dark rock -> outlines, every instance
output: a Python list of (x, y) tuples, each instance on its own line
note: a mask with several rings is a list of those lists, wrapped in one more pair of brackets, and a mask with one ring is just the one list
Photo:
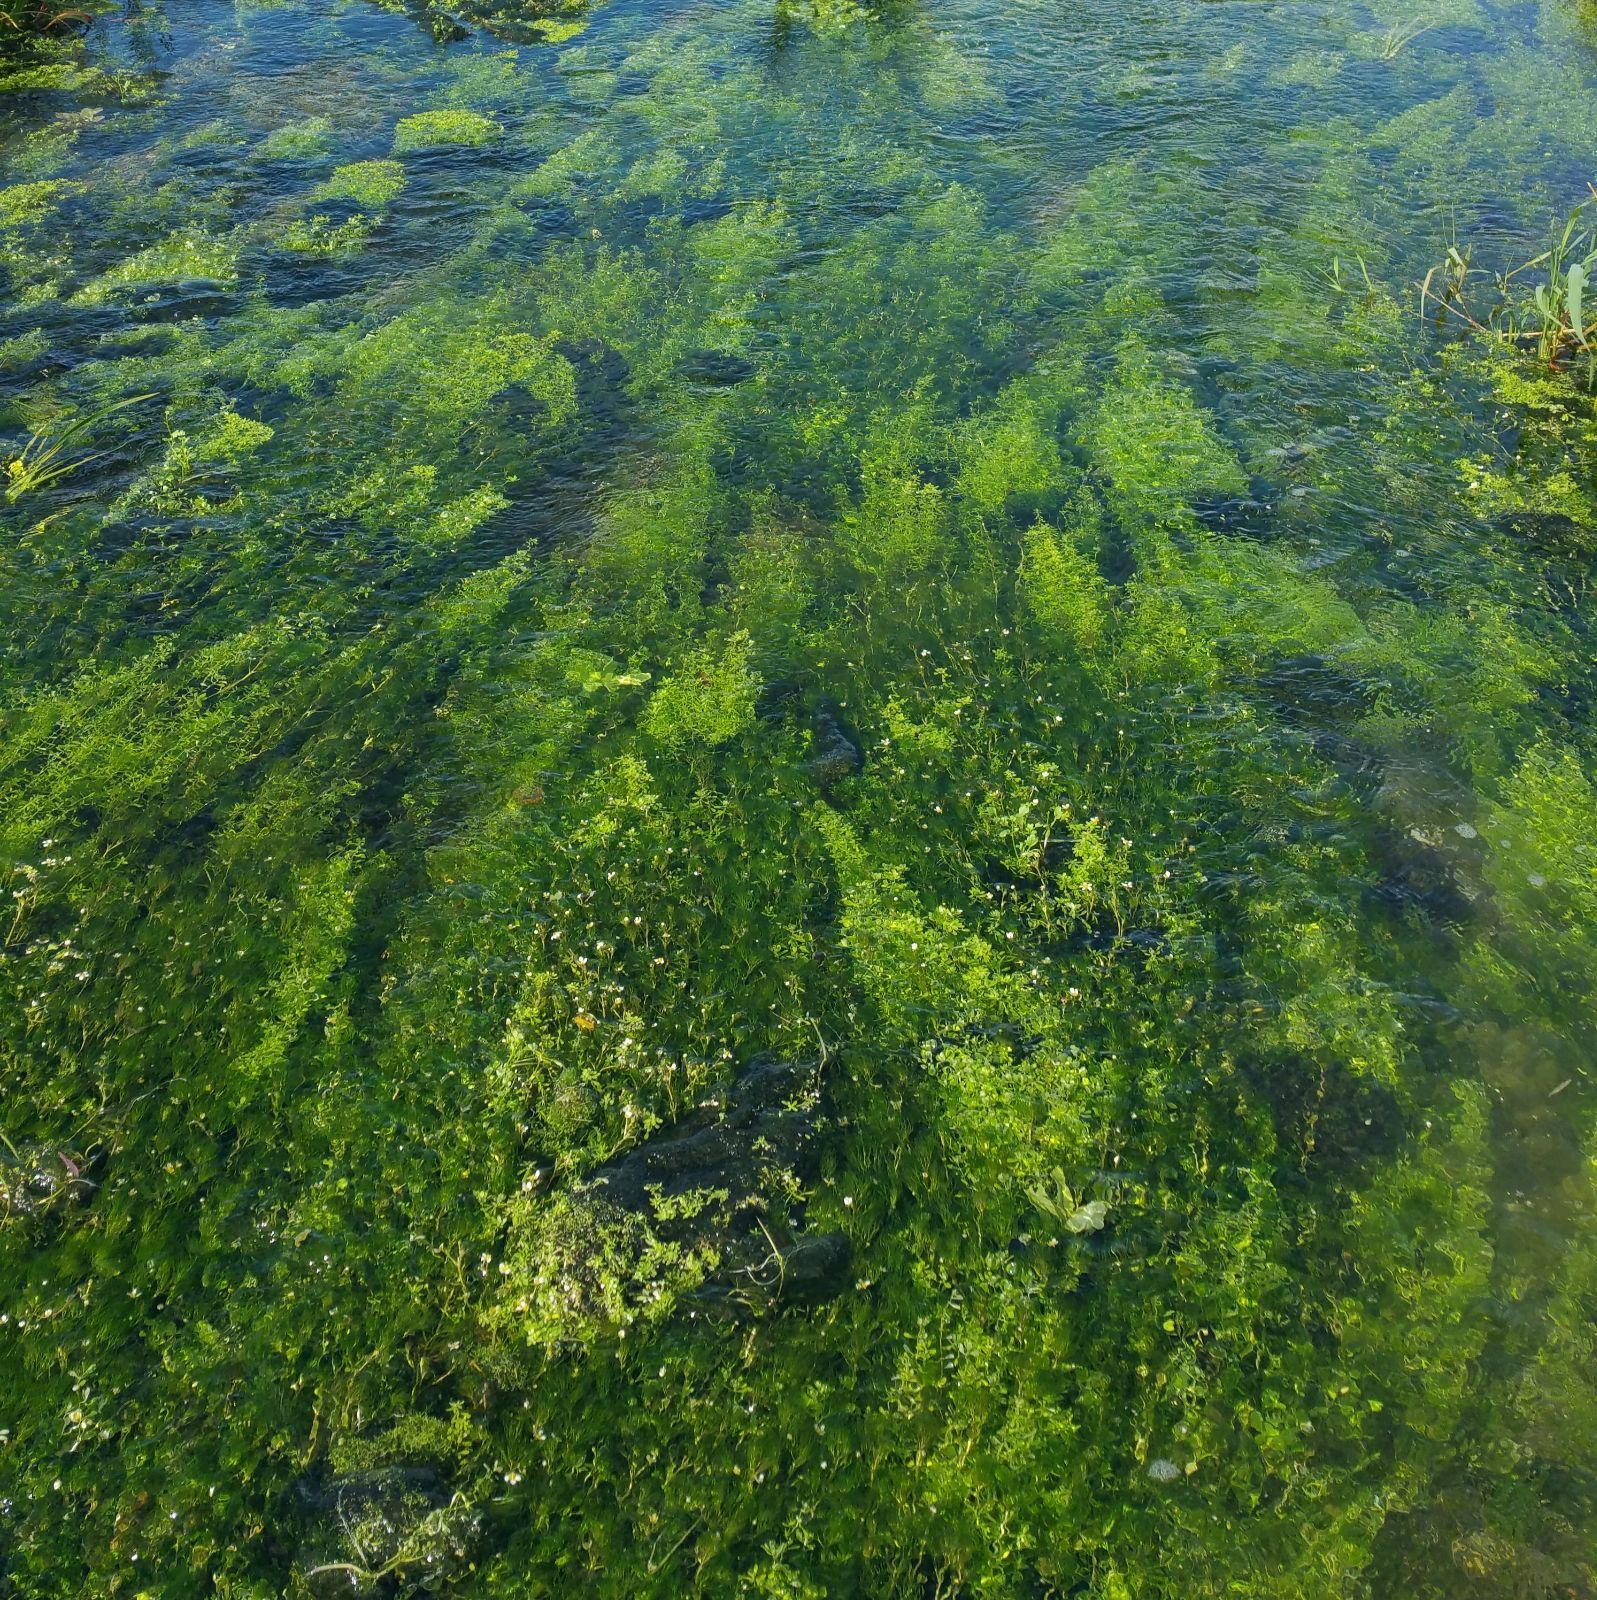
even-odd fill
[(751, 377), (756, 370), (754, 363), (746, 357), (730, 352), (714, 350), (702, 350), (688, 354), (678, 365), (677, 374), (687, 382), (703, 388), (720, 388), (731, 387)]
[(1214, 531), (1235, 534), (1260, 534), (1268, 530), (1271, 509), (1266, 500), (1251, 495), (1234, 497), (1210, 497), (1197, 500), (1192, 508), (1199, 521)]
[(707, 1246), (720, 1262), (713, 1280), (701, 1286), (695, 1299), (763, 1304), (785, 1301), (812, 1303), (839, 1293), (848, 1280), (847, 1240), (834, 1234), (813, 1240), (802, 1234), (802, 1204), (794, 1194), (818, 1177), (818, 1144), (822, 1124), (819, 1064), (761, 1059), (754, 1061), (722, 1097), (598, 1170), (572, 1197), (613, 1240), (649, 1235), (694, 1251)]
[(1405, 1119), (1395, 1096), (1386, 1086), (1358, 1074), (1338, 1060), (1289, 1053), (1264, 1057), (1247, 1056), (1240, 1064), (1245, 1079), (1269, 1110), (1280, 1144), (1284, 1170), (1346, 1169), (1357, 1164), (1391, 1158), (1405, 1136)]
[(765, 683), (757, 693), (755, 707), (757, 717), (762, 720), (775, 722), (783, 720), (801, 692), (801, 685), (794, 679), (778, 679)]
[(834, 703), (823, 699), (817, 705), (812, 715), (810, 752), (805, 764), (806, 771), (823, 789), (858, 774), (864, 767), (863, 753)]
[(88, 1153), (53, 1145), (39, 1143), (0, 1150), (0, 1224), (11, 1220), (40, 1221), (88, 1206), (98, 1189), (100, 1172), (105, 1160), (103, 1151)]
[(1566, 556), (1579, 553), (1590, 554), (1597, 548), (1597, 531), (1562, 513), (1521, 511), (1502, 514), (1493, 520), (1494, 528), (1514, 541), (1551, 555)]
[(1458, 847), (1462, 842), (1439, 829), (1414, 828), (1405, 831), (1387, 827), (1374, 831), (1371, 855), (1381, 874), (1373, 892), (1376, 899), (1397, 911), (1414, 911), (1436, 925), (1453, 928), (1464, 926), (1475, 917), (1481, 895), (1471, 876), (1464, 870), (1467, 852)]
[(481, 1519), (457, 1496), (452, 1496), (437, 1472), (427, 1466), (387, 1466), (343, 1477), (302, 1479), (293, 1486), (293, 1497), (308, 1524), (296, 1561), (302, 1581), (313, 1596), (372, 1600), (392, 1594), (427, 1594), (445, 1585), (467, 1559)]
[(650, 1190), (656, 1188), (668, 1198), (699, 1188), (725, 1188), (734, 1193), (758, 1188), (762, 1171), (775, 1163), (792, 1169), (799, 1177), (810, 1177), (818, 1100), (817, 1069), (812, 1065), (757, 1060), (729, 1091), (724, 1107), (713, 1103), (692, 1118), (597, 1170), (590, 1183), (604, 1189), (607, 1200), (634, 1211), (651, 1204)]
[(836, 1297), (849, 1286), (853, 1259), (852, 1244), (847, 1236), (837, 1231), (820, 1235), (801, 1237), (781, 1254), (781, 1269), (778, 1295), (784, 1302), (802, 1304), (823, 1302)]

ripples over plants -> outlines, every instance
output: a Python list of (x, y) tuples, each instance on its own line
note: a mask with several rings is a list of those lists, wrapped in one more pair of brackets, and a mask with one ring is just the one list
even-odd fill
[(0, 1595), (488, 1595), (1560, 1597), (1597, 1593), (1596, 1142), (1597, 810), (1589, 588), (1597, 541), (1587, 220), (1563, 223), (1597, 174), (1597, 35), (1576, 4), (1038, 6), (772, 0), (536, 7), (198, 0), (0, 39), (0, 874)]

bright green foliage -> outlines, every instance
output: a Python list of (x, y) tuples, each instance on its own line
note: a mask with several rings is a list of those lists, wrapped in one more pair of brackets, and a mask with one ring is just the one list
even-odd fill
[[(127, 13), (32, 48), (0, 139), (2, 460), (23, 462), (0, 536), (0, 1530), (7, 1591), (22, 1596), (1037, 1596), (1165, 1600), (1548, 1600), (1593, 1590), (1597, 814), (1590, 627), (1597, 411), (1571, 378), (1477, 340), (1436, 344), (1413, 303), (1449, 205), (1494, 257), (1539, 236), (1589, 151), (1590, 48), (1567, 12), (1154, 8), (1145, 12), (844, 6), (309, 6), (285, 3)], [(624, 1208), (593, 1178), (645, 1142), (702, 1126), (758, 1055), (815, 1065), (821, 1104), (806, 1161), (754, 1149), (746, 1185), (696, 1181)], [(836, 1233), (853, 1253), (827, 1295), (783, 1301), (761, 1276), (796, 1237)]]
[(640, 723), (649, 735), (668, 746), (702, 745), (713, 747), (733, 739), (753, 725), (756, 681), (751, 669), (749, 633), (742, 631), (732, 634), (719, 650), (695, 650), (675, 664), (653, 692)]
[(260, 155), (270, 160), (302, 160), (315, 158), (326, 153), (332, 142), (332, 124), (328, 117), (318, 116), (284, 123), (265, 137), (256, 148)]
[(283, 234), (280, 242), (283, 249), (303, 254), (335, 255), (361, 248), (372, 231), (372, 219), (358, 213), (335, 224), (328, 218), (319, 216), (295, 221)]
[(1083, 651), (1090, 651), (1103, 639), (1110, 596), (1092, 561), (1069, 533), (1056, 530), (1039, 521), (1025, 535), (1019, 581), (1026, 605), (1042, 627)]
[(366, 208), (375, 209), (390, 203), (402, 193), (407, 185), (402, 163), (388, 160), (374, 160), (354, 163), (338, 167), (315, 191), (317, 199), (344, 199)]
[(448, 108), (418, 113), (400, 120), (395, 129), (393, 147), (397, 154), (442, 145), (482, 146), (489, 143), (496, 137), (498, 129), (491, 119), (478, 112), (460, 108)]
[(57, 179), (12, 185), (0, 190), (0, 229), (10, 230), (41, 222), (68, 196), (81, 191), (82, 185), (71, 181)]
[(90, 306), (102, 303), (123, 291), (199, 281), (230, 285), (237, 277), (236, 252), (226, 241), (188, 233), (173, 236), (132, 255), (85, 286), (75, 298), (78, 304)]

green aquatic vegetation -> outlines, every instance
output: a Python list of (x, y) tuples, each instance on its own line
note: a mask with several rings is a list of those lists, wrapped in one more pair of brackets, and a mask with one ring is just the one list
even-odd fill
[(456, 546), (468, 539), (483, 525), (498, 513), (509, 508), (511, 502), (502, 494), (491, 488), (483, 487), (443, 506), (436, 515), (426, 535), (429, 540)]
[(1112, 1207), (1110, 1203), (1102, 1200), (1093, 1200), (1078, 1204), (1078, 1198), (1067, 1182), (1062, 1169), (1055, 1167), (1051, 1173), (1052, 1187), (1040, 1184), (1026, 1189), (1027, 1198), (1044, 1214), (1062, 1223), (1070, 1233), (1080, 1234), (1102, 1230)]
[(415, 13), (440, 42), (455, 41), (464, 35), (462, 23), (511, 40), (559, 44), (582, 30), (592, 0), (466, 0), (465, 4), (445, 7), (434, 0), (377, 0), (385, 9)]
[(540, 18), (529, 24), (528, 29), (540, 42), (553, 46), (564, 44), (581, 35), (587, 27), (586, 21)]
[(757, 685), (751, 669), (752, 640), (746, 631), (732, 634), (719, 651), (698, 650), (675, 664), (654, 690), (639, 723), (644, 731), (668, 747), (697, 744), (714, 747), (736, 738), (754, 723), (754, 695)]
[(267, 134), (256, 147), (257, 154), (268, 160), (302, 161), (313, 160), (325, 155), (334, 143), (334, 129), (331, 119), (324, 115), (284, 123)]
[(1518, 926), (1518, 936), (1541, 945), (1543, 957), (1561, 966), (1591, 938), (1597, 899), (1597, 858), (1593, 851), (1591, 825), (1597, 817), (1597, 796), (1582, 758), (1573, 750), (1541, 746), (1531, 749), (1504, 784), (1501, 803), (1484, 827), (1492, 846), (1482, 870)]
[(278, 242), (281, 248), (295, 253), (313, 255), (337, 255), (359, 250), (369, 239), (377, 223), (373, 218), (362, 213), (355, 213), (338, 222), (327, 216), (318, 216), (296, 219), (282, 234)]
[(843, 546), (854, 562), (874, 578), (907, 578), (931, 568), (947, 550), (947, 519), (944, 494), (936, 484), (925, 481), (911, 462), (903, 462), (899, 449), (891, 447), (861, 464), (862, 491), (858, 511), (846, 519)]
[(802, 22), (821, 34), (840, 33), (855, 24), (892, 12), (896, 9), (890, 0), (842, 0), (778, 0), (776, 13), (779, 23), (790, 25)]
[(217, 416), (201, 446), (202, 456), (221, 459), (234, 466), (269, 442), (275, 435), (275, 429), (261, 421), (241, 415), (232, 409), (224, 409)]
[(67, 60), (46, 60), (14, 64), (10, 62), (0, 64), (0, 93), (13, 94), (67, 92), (84, 85), (89, 73), (78, 62)]
[(1059, 404), (1054, 396), (1032, 392), (1041, 386), (1014, 385), (1007, 389), (994, 413), (973, 420), (967, 439), (960, 444), (961, 465), (956, 484), (963, 497), (980, 512), (995, 513), (1004, 510), (1013, 495), (1035, 500), (1064, 487), (1066, 479), (1058, 444)]
[(236, 282), (238, 271), (237, 249), (229, 240), (183, 231), (137, 252), (81, 288), (73, 299), (79, 304), (89, 306), (105, 303), (125, 291), (134, 291), (154, 285), (202, 282), (225, 285)]
[(443, 108), (423, 112), (401, 119), (395, 127), (393, 145), (396, 155), (450, 144), (478, 148), (491, 143), (499, 134), (498, 125), (482, 113), (463, 108)]
[(1569, 367), (1581, 373), (1587, 390), (1597, 389), (1597, 294), (1592, 293), (1592, 278), (1597, 269), (1597, 227), (1586, 221), (1585, 203), (1573, 209), (1547, 251), (1495, 277), (1495, 302), (1481, 314), (1471, 309), (1471, 278), (1478, 275), (1468, 255), (1453, 245), (1444, 264), (1431, 269), (1420, 287), (1421, 312), (1434, 305), (1440, 318), (1457, 317), (1477, 332), (1484, 332), (1533, 352), (1552, 368)]
[(42, 328), (35, 328), (25, 333), (0, 341), (0, 371), (8, 372), (20, 368), (36, 365), (47, 356), (49, 349), (49, 337)]
[(1355, 650), (1365, 633), (1360, 617), (1334, 584), (1310, 575), (1291, 553), (1254, 547), (1242, 541), (1206, 540), (1169, 575), (1200, 620), (1205, 620), (1227, 654), (1244, 660), (1267, 661), (1271, 656), (1311, 652), (1337, 653)]
[(370, 160), (340, 166), (312, 192), (315, 200), (347, 200), (358, 206), (374, 210), (389, 204), (404, 192), (407, 180), (403, 164), (390, 160)]
[(1192, 503), (1203, 494), (1236, 495), (1246, 492), (1247, 480), (1238, 462), (1187, 389), (1161, 371), (1155, 355), (1140, 338), (1131, 334), (1116, 353), (1116, 384), (1103, 397), (1084, 440), (1108, 481), (1110, 508), (1130, 526), (1157, 530), (1171, 522), (1189, 519)]
[[(168, 44), (114, 23), (164, 64), (159, 116), (112, 104), (58, 151), (73, 237), (29, 231), (27, 281), (72, 287), (174, 235), (229, 242), (236, 293), (12, 303), (2, 384), (18, 416), (83, 416), (130, 393), (160, 393), (156, 421), (8, 528), (0, 609), (2, 1195), (37, 1157), (76, 1162), (94, 1197), (2, 1225), (7, 1580), (22, 1593), (540, 1592), (1314, 1597), (1545, 1593), (1590, 1586), (1590, 1055), (1589, 406), (1568, 380), (1473, 339), (1435, 351), (1391, 291), (1424, 271), (1412, 219), (1459, 195), (1521, 223), (1576, 150), (1570, 34), (1519, 30), (1557, 94), (1525, 94), (1521, 66), (1414, 45), (1340, 94), (1270, 85), (1271, 70), (1371, 23), (1219, 8), (1141, 17), (1132, 36), (1032, 7), (773, 31), (770, 6), (599, 11), (580, 48), (512, 52), (358, 6), (311, 16), (292, 3), (171, 16)], [(725, 1240), (734, 1186), (710, 1180), (609, 1210), (595, 1178), (643, 1144), (695, 1126), (763, 1054), (819, 1067), (814, 1159), (759, 1172), (760, 1229)], [(450, 105), (492, 116), (521, 171), (427, 134), (425, 160), (377, 160), (389, 128)], [(781, 1304), (781, 1254), (794, 1230), (848, 1238), (852, 1259), (827, 1299)], [(241, 184), (224, 143), (322, 113), (335, 137)], [(381, 218), (381, 245), (330, 265), (279, 248), (292, 222), (350, 215)], [(1112, 87), (1142, 60), (1141, 110), (1133, 126)]]
[(86, 434), (90, 434), (107, 418), (126, 408), (150, 399), (150, 394), (128, 397), (71, 420), (58, 427), (47, 425), (35, 430), (17, 453), (6, 459), (4, 470), (6, 500), (11, 503), (42, 493), (69, 475), (90, 465), (97, 457), (74, 454), (74, 445)]
[(1180, 250), (1181, 240), (1172, 220), (1179, 214), (1168, 202), (1178, 189), (1178, 180), (1168, 173), (1150, 173), (1132, 158), (1114, 158), (1093, 167), (1067, 190), (1053, 198), (1043, 219), (1042, 243), (1027, 271), (1035, 293), (1054, 296), (1098, 276), (1124, 278), (1129, 264), (1148, 271)]
[(601, 1202), (590, 1204), (561, 1195), (552, 1205), (536, 1201), (512, 1206), (509, 1222), (512, 1241), (505, 1257), (499, 1319), (530, 1343), (557, 1344), (647, 1326), (673, 1316), (681, 1299), (700, 1287), (719, 1262), (709, 1247), (688, 1247), (661, 1238), (646, 1221), (629, 1213), (610, 1214)]
[(1025, 535), (1018, 583), (1027, 608), (1048, 634), (1089, 653), (1103, 640), (1110, 618), (1110, 596), (1092, 557), (1092, 524), (1060, 531), (1039, 520)]
[(12, 185), (0, 190), (0, 229), (11, 230), (37, 225), (46, 219), (67, 197), (82, 192), (83, 184), (71, 180), (55, 179)]
[(348, 959), (348, 941), (353, 928), (354, 880), (361, 866), (358, 850), (327, 861), (324, 867), (304, 869), (304, 878), (295, 885), (292, 932), (286, 941), (291, 951), (274, 974), (265, 1003), (268, 1019), (257, 1036), (238, 1041), (245, 1047), (233, 1059), (232, 1068), (245, 1083), (275, 1078), (281, 1071), (288, 1049), (314, 1016), (331, 1037), (339, 1010), (332, 981)]
[(1346, 66), (1348, 56), (1343, 52), (1335, 49), (1311, 48), (1300, 53), (1274, 69), (1272, 79), (1283, 86), (1320, 89), (1328, 88), (1336, 81)]
[(621, 160), (620, 150), (612, 137), (603, 129), (593, 128), (579, 133), (531, 172), (516, 182), (512, 193), (519, 198), (560, 194), (590, 188), (597, 176), (614, 172)]

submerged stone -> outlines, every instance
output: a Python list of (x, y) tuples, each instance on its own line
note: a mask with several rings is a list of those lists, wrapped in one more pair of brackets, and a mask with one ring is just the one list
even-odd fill
[(830, 1232), (822, 1235), (801, 1237), (782, 1253), (779, 1297), (786, 1301), (796, 1303), (816, 1303), (834, 1298), (847, 1287), (853, 1260), (852, 1242), (841, 1232)]
[(830, 1300), (847, 1286), (852, 1249), (844, 1236), (804, 1234), (802, 1193), (818, 1176), (818, 1145), (822, 1122), (819, 1065), (758, 1059), (721, 1096), (597, 1170), (583, 1183), (547, 1199), (526, 1192), (507, 1254), (506, 1291), (513, 1314), (536, 1337), (585, 1340), (642, 1319), (658, 1321), (682, 1303), (757, 1309)]
[(864, 756), (834, 703), (823, 699), (812, 713), (810, 753), (805, 763), (806, 771), (823, 789), (858, 774), (864, 767)]
[(811, 1170), (819, 1115), (818, 1069), (813, 1063), (755, 1062), (729, 1090), (723, 1102), (710, 1102), (700, 1113), (597, 1170), (588, 1185), (613, 1203), (634, 1211), (654, 1205), (654, 1194), (670, 1199), (695, 1189), (724, 1188), (734, 1197), (736, 1214), (759, 1207), (763, 1174), (776, 1164), (803, 1176)]
[(1597, 549), (1597, 531), (1562, 512), (1518, 511), (1501, 515), (1493, 520), (1496, 530), (1518, 543), (1525, 544), (1549, 555), (1566, 556), (1577, 553), (1590, 553)]
[(308, 1523), (296, 1564), (301, 1582), (319, 1600), (355, 1596), (359, 1600), (396, 1593), (429, 1594), (446, 1584), (468, 1556), (481, 1519), (458, 1495), (453, 1495), (435, 1470), (425, 1466), (390, 1466), (328, 1480), (302, 1479), (294, 1487), (294, 1495)]
[(15, 1149), (0, 1150), (0, 1225), (9, 1220), (36, 1221), (86, 1207), (91, 1202), (100, 1185), (98, 1175), (104, 1160), (103, 1151), (87, 1155), (49, 1144), (34, 1144)]

